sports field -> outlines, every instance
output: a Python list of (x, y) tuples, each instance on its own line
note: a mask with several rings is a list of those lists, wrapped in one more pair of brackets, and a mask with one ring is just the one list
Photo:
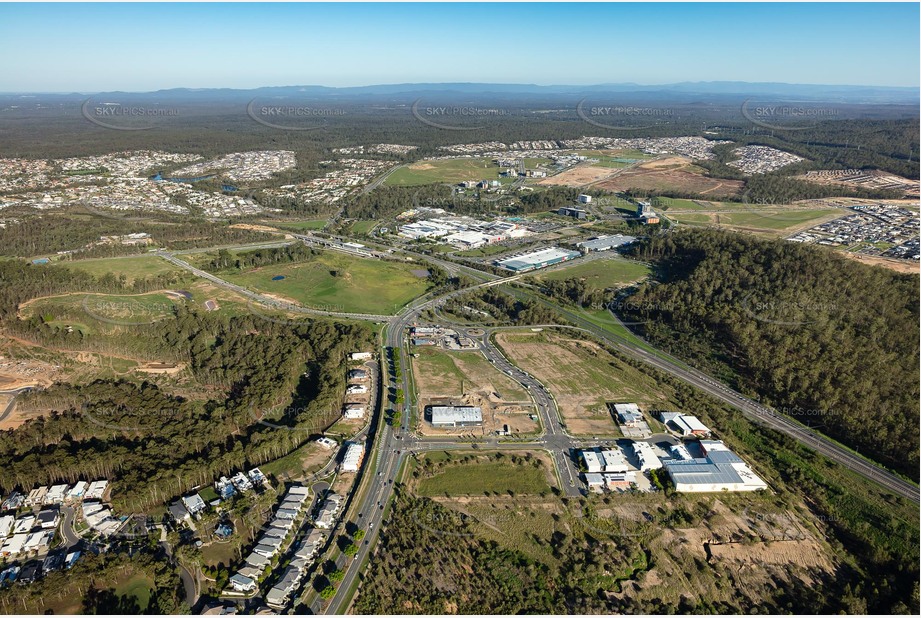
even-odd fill
[(498, 179), (499, 168), (495, 166), (490, 158), (460, 158), (429, 161), (421, 161), (407, 165), (394, 171), (385, 181), (384, 185), (395, 186), (416, 186), (440, 183), (449, 183), (453, 184), (468, 180)]
[(227, 280), (255, 291), (317, 309), (354, 313), (393, 314), (410, 301), (426, 292), (430, 286), (428, 279), (411, 272), (420, 269), (419, 265), (357, 257), (327, 250), (305, 262), (261, 267), (239, 273), (222, 275)]
[(650, 267), (645, 264), (613, 256), (608, 259), (598, 259), (590, 261), (581, 261), (571, 266), (539, 274), (536, 278), (541, 281), (556, 281), (577, 278), (584, 278), (587, 285), (594, 289), (601, 289), (614, 288), (643, 279), (651, 273)]
[(635, 402), (644, 410), (668, 406), (670, 391), (638, 369), (618, 360), (595, 343), (568, 338), (560, 334), (551, 332), (512, 331), (496, 334), (495, 340), (510, 360), (542, 382), (553, 395), (569, 432), (574, 435), (591, 436), (619, 436), (620, 433), (608, 408), (608, 403), (621, 402)]

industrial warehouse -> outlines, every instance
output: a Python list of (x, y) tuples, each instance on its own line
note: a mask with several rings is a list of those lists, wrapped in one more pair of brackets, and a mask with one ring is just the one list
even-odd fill
[(482, 409), (477, 406), (465, 406), (461, 407), (451, 406), (431, 406), (431, 422), (434, 427), (459, 427), (482, 426), (483, 422)]
[(496, 261), (495, 264), (500, 267), (515, 272), (525, 272), (542, 268), (567, 261), (581, 256), (580, 252), (566, 250), (556, 247), (550, 247), (544, 249), (511, 257), (501, 260)]
[(700, 440), (700, 447), (704, 457), (688, 459), (668, 460), (664, 462), (665, 468), (674, 484), (676, 491), (687, 493), (733, 491), (753, 491), (767, 488), (767, 484), (754, 473), (745, 462), (728, 448), (721, 440)]

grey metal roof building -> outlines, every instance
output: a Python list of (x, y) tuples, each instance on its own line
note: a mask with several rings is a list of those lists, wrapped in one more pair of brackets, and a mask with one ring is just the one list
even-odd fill
[(577, 246), (587, 251), (605, 251), (629, 244), (635, 241), (636, 237), (621, 235), (609, 235), (602, 236), (578, 243)]
[(436, 427), (451, 427), (474, 426), (482, 425), (483, 421), (482, 412), (481, 408), (477, 406), (465, 406), (461, 407), (451, 406), (431, 406), (431, 413), (432, 425)]
[(765, 482), (756, 476), (740, 458), (729, 450), (711, 453), (707, 458), (665, 461), (665, 467), (675, 486), (676, 491), (683, 492), (751, 491), (768, 488)]
[(580, 256), (579, 252), (572, 251), (561, 249), (557, 247), (551, 247), (544, 249), (532, 252), (522, 255), (494, 262), (496, 265), (515, 272), (524, 272), (541, 268), (575, 258)]

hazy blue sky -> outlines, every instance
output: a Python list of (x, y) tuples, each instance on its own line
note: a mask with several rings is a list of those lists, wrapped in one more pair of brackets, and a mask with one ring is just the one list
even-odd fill
[(0, 4), (0, 91), (56, 91), (151, 90), (174, 87), (254, 87), (268, 85), (318, 85), (341, 86), (389, 83), (458, 81), (550, 84), (657, 83), (730, 80), (828, 84), (919, 86), (919, 4), (492, 4), (95, 4)]

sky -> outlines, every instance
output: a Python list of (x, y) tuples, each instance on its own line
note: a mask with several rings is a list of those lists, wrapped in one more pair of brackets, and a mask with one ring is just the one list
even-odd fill
[(349, 86), (417, 82), (469, 82), (586, 85), (608, 83), (662, 84), (689, 81), (733, 81), (918, 87), (919, 83), (919, 7), (918, 3), (716, 4), (523, 4), (501, 2), (488, 4), (4, 4), (0, 5), (0, 92), (57, 92), (148, 91), (166, 88), (246, 88), (293, 85)]

